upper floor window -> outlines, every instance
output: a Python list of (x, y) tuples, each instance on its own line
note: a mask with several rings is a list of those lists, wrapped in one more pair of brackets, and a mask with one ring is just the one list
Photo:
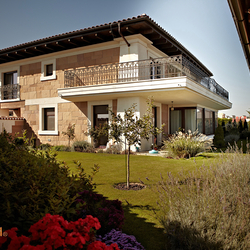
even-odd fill
[(46, 67), (45, 70), (45, 76), (49, 76), (53, 75), (53, 64), (49, 64), (44, 67)]
[(18, 84), (17, 83), (17, 71), (12, 72), (4, 73), (4, 85)]
[(56, 60), (54, 59), (50, 60), (44, 61), (41, 63), (41, 76), (40, 80), (43, 81), (48, 80), (52, 80), (56, 79)]
[(11, 71), (13, 72), (9, 72), (3, 73), (3, 79), (1, 89), (1, 100), (9, 100), (18, 99), (19, 97), (19, 90), (18, 79), (18, 75), (17, 71)]

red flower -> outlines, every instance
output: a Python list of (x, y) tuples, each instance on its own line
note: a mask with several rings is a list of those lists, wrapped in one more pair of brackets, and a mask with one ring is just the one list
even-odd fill
[(7, 237), (1, 236), (0, 239), (0, 248), (2, 245), (3, 244), (7, 241)]
[(12, 239), (8, 247), (8, 250), (18, 250), (22, 247), (21, 246), (25, 245), (29, 245), (30, 241), (30, 238), (27, 237), (22, 235), (23, 236), (17, 237), (17, 236), (12, 238)]
[(12, 228), (8, 230), (5, 231), (8, 233), (8, 237), (12, 239), (16, 237), (17, 237), (16, 231), (19, 229), (15, 227), (13, 228)]
[(117, 247), (119, 246), (115, 243), (114, 243), (109, 246), (108, 246), (104, 243), (100, 241), (96, 241), (92, 243), (87, 247), (87, 250), (121, 250)]

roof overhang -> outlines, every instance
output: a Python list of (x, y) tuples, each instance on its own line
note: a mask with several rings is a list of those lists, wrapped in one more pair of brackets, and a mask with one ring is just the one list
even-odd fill
[(250, 0), (228, 0), (229, 5), (232, 13), (235, 24), (239, 35), (243, 50), (248, 64), (249, 69), (250, 71)]
[(147, 15), (144, 14), (139, 16), (121, 20), (96, 26), (58, 35), (26, 43), (0, 50), (0, 64), (6, 63), (19, 60), (33, 57), (80, 47), (111, 41), (119, 37), (124, 37), (136, 34), (141, 34), (153, 42), (153, 46), (154, 46), (166, 54), (172, 56), (181, 54), (196, 65), (198, 67), (208, 76), (212, 76), (211, 72), (192, 54), (180, 43)]

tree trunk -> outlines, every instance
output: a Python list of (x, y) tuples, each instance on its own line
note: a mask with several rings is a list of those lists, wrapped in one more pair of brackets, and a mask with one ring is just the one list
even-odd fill
[(127, 189), (129, 189), (129, 183), (130, 179), (129, 181), (130, 177), (130, 144), (128, 147), (127, 163)]

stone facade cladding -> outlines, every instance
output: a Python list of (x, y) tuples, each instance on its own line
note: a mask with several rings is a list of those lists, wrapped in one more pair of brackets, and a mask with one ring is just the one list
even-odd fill
[[(118, 63), (120, 50), (119, 47), (110, 49), (91, 52), (75, 55), (57, 58), (56, 61), (56, 79), (43, 81), (40, 80), (41, 74), (41, 62), (37, 62), (32, 64), (22, 65), (20, 68), (20, 74), (19, 83), (21, 87), (20, 94), (22, 100), (27, 100), (58, 97), (57, 88), (64, 88), (64, 70), (104, 64), (113, 63)], [(39, 105), (23, 105), (21, 108), (21, 116), (23, 116), (32, 129), (34, 134), (38, 141), (37, 146), (41, 143), (49, 143), (53, 145), (67, 145), (68, 141), (67, 137), (62, 135), (62, 131), (66, 131), (69, 124), (75, 124), (76, 140), (82, 140), (87, 139), (83, 132), (87, 130), (88, 123), (87, 114), (87, 102), (81, 102), (74, 103), (66, 102), (58, 103), (58, 127), (59, 135), (38, 135), (39, 125)]]

